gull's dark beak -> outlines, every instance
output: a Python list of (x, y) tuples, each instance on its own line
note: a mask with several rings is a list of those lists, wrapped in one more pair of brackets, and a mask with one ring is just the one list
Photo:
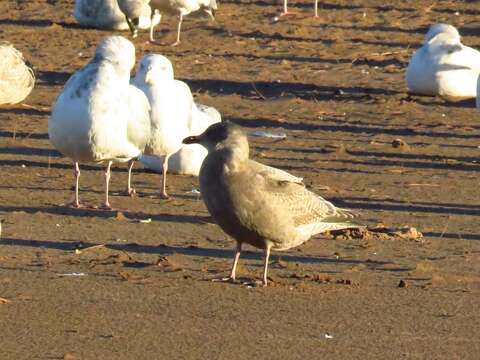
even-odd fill
[(189, 136), (182, 140), (183, 144), (195, 144), (200, 142), (200, 137), (198, 136)]

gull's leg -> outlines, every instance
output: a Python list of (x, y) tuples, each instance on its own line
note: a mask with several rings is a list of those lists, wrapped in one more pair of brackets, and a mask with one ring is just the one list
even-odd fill
[(233, 262), (231, 271), (229, 277), (227, 277), (219, 279), (215, 279), (212, 281), (221, 281), (223, 282), (228, 281), (232, 282), (235, 281), (236, 277), (236, 269), (238, 261), (240, 257), (242, 247), (242, 243), (241, 242), (237, 242), (236, 244), (236, 248)]
[(150, 42), (154, 43), (155, 42), (154, 37), (154, 27), (155, 19), (158, 15), (159, 22), (157, 23), (160, 23), (161, 19), (161, 14), (157, 11), (159, 10), (152, 10), (151, 20), (150, 31)]
[(318, 18), (318, 0), (315, 0), (315, 2), (314, 7), (315, 5), (314, 12), (314, 17), (317, 18)]
[(241, 252), (242, 244), (241, 242), (237, 242), (236, 247), (234, 258), (230, 275), (230, 278), (233, 282), (236, 278), (236, 269), (238, 261), (240, 257)]
[(288, 14), (288, 10), (287, 1), (289, 0), (284, 0), (283, 3), (283, 13), (282, 11), (281, 16), (287, 15)]
[(265, 250), (265, 259), (263, 277), (262, 284), (265, 288), (267, 285), (267, 279), (268, 265), (270, 253), (271, 247), (272, 246), (268, 245), (267, 246)]
[(79, 201), (79, 183), (80, 171), (79, 164), (78, 162), (74, 162), (73, 175), (74, 173), (75, 182), (74, 199), (66, 205), (78, 208), (82, 207)]
[(110, 170), (112, 163), (112, 161), (108, 161), (108, 163), (105, 174), (105, 202), (99, 207), (102, 209), (108, 210), (112, 210), (112, 208), (109, 202), (109, 197), (108, 199), (109, 191), (109, 183), (111, 175), (111, 170)]
[(131, 32), (133, 38), (135, 38), (137, 35), (136, 31), (137, 31), (136, 29), (129, 18), (127, 17), (129, 16), (125, 15), (125, 18), (128, 26)]
[(160, 196), (163, 199), (167, 199), (170, 197), (169, 196), (166, 191), (166, 183), (168, 167), (168, 163), (169, 157), (173, 154), (167, 154), (164, 159), (162, 173), (162, 190)]
[(176, 42), (171, 45), (173, 46), (178, 46), (176, 45), (180, 44), (180, 38), (181, 26), (183, 19), (183, 15), (182, 12), (179, 16), (179, 19), (177, 29), (177, 37)]
[(132, 159), (128, 162), (128, 178), (127, 185), (126, 194), (133, 197), (135, 195), (136, 191), (132, 186), (131, 188), (131, 175), (132, 171), (135, 161), (136, 160)]
[(132, 25), (134, 29), (132, 36), (134, 38), (136, 38), (138, 35), (138, 30), (140, 22), (140, 18), (134, 18), (136, 19), (132, 19)]

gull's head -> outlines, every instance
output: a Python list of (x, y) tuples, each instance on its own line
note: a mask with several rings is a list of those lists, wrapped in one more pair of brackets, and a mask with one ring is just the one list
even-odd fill
[(241, 127), (228, 121), (217, 123), (210, 126), (201, 134), (197, 136), (189, 136), (183, 140), (183, 144), (201, 144), (210, 151), (224, 149), (229, 149), (235, 152), (242, 152), (248, 159), (248, 149), (249, 149), (247, 137)]
[(135, 66), (135, 48), (132, 42), (121, 36), (109, 36), (97, 45), (95, 53), (95, 59), (108, 61), (114, 65), (121, 73), (126, 73), (130, 74), (131, 69)]
[(425, 34), (424, 44), (428, 43), (431, 40), (435, 37), (440, 34), (448, 34), (450, 38), (460, 41), (460, 35), (458, 31), (454, 26), (447, 24), (442, 23), (438, 23), (431, 26), (430, 27), (426, 35)]
[(150, 54), (142, 57), (140, 64), (139, 69), (135, 77), (136, 82), (143, 82), (147, 84), (153, 84), (157, 82), (161, 82), (163, 80), (174, 80), (174, 73), (172, 64), (168, 58), (164, 56), (156, 54)]

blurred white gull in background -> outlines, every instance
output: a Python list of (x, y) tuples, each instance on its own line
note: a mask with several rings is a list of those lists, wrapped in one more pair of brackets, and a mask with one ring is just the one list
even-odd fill
[(424, 45), (415, 52), (410, 61), (406, 73), (406, 79), (409, 92), (433, 96), (437, 95), (449, 97), (464, 98), (469, 98), (476, 97), (477, 91), (477, 79), (480, 73), (480, 52), (472, 48), (462, 44), (458, 30), (453, 26), (446, 24), (435, 24), (429, 30), (425, 38)]
[(25, 99), (30, 93), (34, 87), (35, 79), (34, 74), (32, 69), (26, 65), (22, 53), (13, 47), (13, 45), (7, 42), (0, 42), (0, 105), (9, 105), (19, 103)]
[[(104, 29), (121, 30), (131, 29), (116, 0), (75, 0), (74, 16), (81, 25), (86, 26)], [(136, 21), (136, 27), (142, 29), (146, 29), (150, 28), (151, 22), (151, 11), (149, 6), (144, 6), (137, 9), (136, 15), (138, 18)]]
[[(198, 176), (201, 165), (208, 152), (204, 147), (198, 144), (184, 145), (168, 159), (168, 171), (177, 174)], [(193, 103), (192, 114), (192, 126), (189, 135), (195, 135), (201, 133), (214, 123), (221, 122), (221, 114), (215, 108), (200, 104)], [(142, 155), (140, 160), (145, 167), (161, 173), (163, 172), (163, 164), (165, 157), (161, 156)]]
[[(161, 198), (169, 198), (166, 189), (166, 177), (170, 163), (169, 159), (183, 147), (182, 140), (192, 133), (192, 129), (203, 127), (199, 124), (207, 120), (199, 120), (205, 115), (196, 108), (190, 89), (184, 82), (174, 79), (173, 67), (170, 61), (162, 55), (152, 54), (143, 57), (138, 71), (132, 83), (144, 92), (148, 98), (151, 108), (151, 134), (143, 154), (159, 157), (163, 156)], [(179, 168), (181, 164), (184, 168), (190, 167), (188, 160), (188, 152), (180, 152), (173, 163)], [(143, 161), (148, 162), (148, 158), (143, 157)]]
[[(133, 38), (137, 37), (138, 33), (138, 28), (143, 19), (146, 14), (152, 14), (149, 25), (152, 23), (154, 24), (158, 24), (160, 20), (160, 15), (156, 12), (152, 13), (149, 3), (150, 3), (150, 0), (117, 0), (119, 8), (125, 16), (125, 19), (132, 34)], [(147, 24), (144, 20), (142, 24)]]
[[(174, 46), (180, 44), (180, 34), (183, 17), (193, 12), (200, 11), (204, 12), (214, 19), (214, 13), (217, 9), (217, 5), (216, 0), (150, 0), (150, 6), (153, 12), (158, 11), (160, 18), (164, 14), (174, 15), (178, 17), (177, 34), (176, 40), (172, 45)], [(150, 41), (154, 43), (154, 30), (155, 22), (152, 22), (150, 29)]]
[(86, 66), (78, 71), (68, 80), (53, 106), (49, 124), (49, 135), (51, 143), (64, 155), (72, 159), (74, 163), (75, 187), (75, 195), (72, 205), (79, 208), (78, 190), (80, 171), (78, 162), (98, 162), (107, 161), (106, 178), (105, 201), (100, 208), (111, 209), (108, 197), (108, 191), (110, 176), (110, 168), (113, 161), (125, 162), (129, 161), (129, 180), (133, 160), (139, 156), (145, 147), (150, 134), (150, 106), (144, 93), (130, 84), (130, 72), (135, 63), (135, 48), (131, 42), (120, 36), (112, 36), (106, 38), (97, 46), (94, 57)]

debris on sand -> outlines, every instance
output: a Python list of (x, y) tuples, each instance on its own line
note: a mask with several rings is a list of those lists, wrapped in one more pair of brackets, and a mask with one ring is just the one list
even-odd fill
[(115, 220), (122, 221), (128, 221), (128, 219), (122, 212), (118, 211), (117, 212), (115, 218)]
[(336, 144), (328, 144), (321, 149), (320, 152), (324, 154), (329, 154), (333, 153), (338, 154), (343, 154), (341, 155), (348, 153), (348, 151), (344, 145), (345, 144), (338, 143), (340, 144), (334, 143)]
[(78, 246), (75, 250), (75, 254), (78, 255), (82, 254), (84, 251), (98, 249), (105, 248), (105, 245), (103, 244), (98, 244), (100, 245), (96, 245), (84, 248), (78, 248)]
[(157, 260), (156, 265), (162, 268), (162, 270), (166, 271), (167, 272), (171, 272), (182, 271), (183, 269), (179, 256), (172, 255), (170, 256), (160, 256)]
[(254, 137), (269, 138), (274, 139), (278, 139), (282, 140), (287, 138), (287, 137), (286, 133), (280, 132), (282, 133), (276, 133), (265, 131), (252, 131), (254, 132), (249, 132), (248, 135)]
[(290, 275), (290, 278), (295, 279), (302, 279), (300, 280), (307, 279), (318, 283), (333, 284), (339, 284), (356, 286), (360, 285), (358, 283), (350, 279), (336, 279), (330, 275), (322, 273), (306, 274), (304, 274), (294, 273)]
[(393, 140), (391, 145), (392, 145), (393, 148), (402, 149), (404, 150), (409, 149), (409, 145), (403, 140), (399, 138), (398, 138), (394, 140)]
[(407, 287), (407, 283), (403, 280), (400, 280), (399, 285), (398, 283), (398, 288), (402, 288)]
[(0, 304), (7, 304), (11, 303), (11, 300), (9, 300), (5, 298), (0, 297)]
[(61, 273), (57, 274), (58, 276), (63, 277), (79, 277), (86, 276), (86, 274), (82, 272), (78, 273), (74, 272), (70, 273)]
[(337, 230), (331, 231), (327, 234), (333, 236), (334, 240), (349, 240), (353, 239), (372, 240), (398, 240), (419, 241), (423, 238), (423, 234), (413, 227), (393, 228), (388, 228), (382, 225), (370, 228), (357, 228)]

